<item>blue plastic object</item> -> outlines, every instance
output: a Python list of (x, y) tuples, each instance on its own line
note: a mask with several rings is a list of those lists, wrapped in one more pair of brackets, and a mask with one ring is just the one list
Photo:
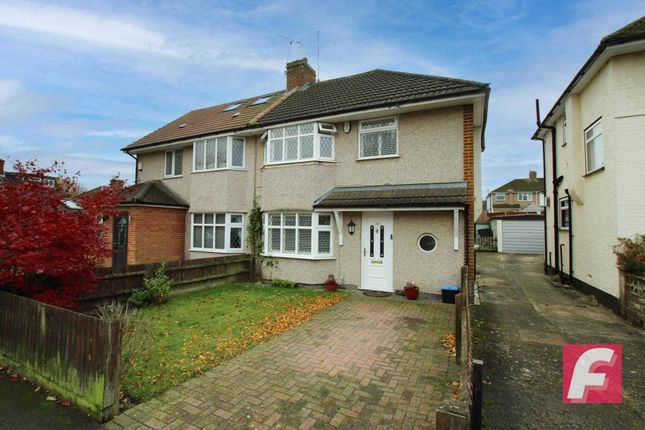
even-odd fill
[(442, 285), (441, 288), (442, 302), (445, 303), (450, 303), (454, 304), (455, 302), (455, 295), (459, 293), (460, 289), (459, 286), (453, 285)]

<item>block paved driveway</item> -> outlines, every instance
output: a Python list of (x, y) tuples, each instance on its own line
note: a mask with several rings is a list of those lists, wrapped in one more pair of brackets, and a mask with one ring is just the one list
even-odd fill
[(436, 303), (407, 301), (401, 298), (370, 298), (357, 293), (340, 303), (318, 314), (311, 320), (271, 342), (258, 346), (206, 373), (170, 390), (153, 400), (126, 411), (104, 426), (108, 429), (134, 428), (149, 429), (232, 429), (244, 428), (263, 429), (353, 429), (434, 428), (435, 407), (451, 393), (450, 382), (456, 378), (457, 370), (440, 343), (440, 336), (453, 328), (453, 306)]

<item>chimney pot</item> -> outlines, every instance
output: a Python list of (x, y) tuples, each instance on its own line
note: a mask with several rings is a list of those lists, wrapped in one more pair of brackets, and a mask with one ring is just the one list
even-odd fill
[(535, 171), (529, 171), (529, 179), (536, 179), (537, 177), (537, 172)]
[(314, 83), (316, 80), (316, 72), (308, 63), (307, 57), (287, 63), (286, 65), (287, 87), (287, 92), (294, 88), (302, 86), (306, 84)]
[(110, 181), (110, 187), (117, 188), (123, 188), (124, 184), (124, 181), (120, 179), (114, 178), (113, 177)]

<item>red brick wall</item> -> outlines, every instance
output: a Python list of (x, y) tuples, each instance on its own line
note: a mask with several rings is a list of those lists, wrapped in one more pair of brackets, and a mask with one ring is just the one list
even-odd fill
[(475, 277), (475, 268), (474, 263), (475, 259), (474, 242), (474, 204), (475, 200), (474, 179), (474, 131), (473, 108), (472, 104), (464, 106), (463, 129), (463, 140), (464, 180), (467, 184), (467, 194), (466, 201), (468, 208), (468, 218), (466, 218), (468, 239), (468, 247), (465, 251), (465, 259), (464, 264), (469, 265), (469, 285), (473, 285)]
[[(186, 209), (165, 208), (157, 207), (139, 207), (133, 206), (127, 208), (127, 213), (131, 216), (128, 228), (128, 265), (176, 261), (184, 259), (185, 221)], [(113, 216), (104, 225), (104, 239), (109, 248), (112, 249)], [(103, 260), (102, 267), (111, 267), (113, 258), (109, 257)]]

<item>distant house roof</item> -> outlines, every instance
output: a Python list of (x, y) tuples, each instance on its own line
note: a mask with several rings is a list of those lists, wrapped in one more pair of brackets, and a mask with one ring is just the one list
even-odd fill
[[(242, 128), (246, 128), (249, 123), (278, 100), (283, 93), (282, 91), (225, 103), (192, 111), (165, 125), (124, 148), (124, 151), (151, 146), (161, 143), (177, 141)], [(257, 100), (262, 103), (255, 104)]]
[(314, 83), (295, 92), (282, 103), (273, 109), (258, 121), (258, 125), (265, 125), (362, 110), (370, 108), (384, 107), (401, 104), (484, 92), (488, 91), (488, 84), (458, 79), (377, 69), (360, 74)]
[[(512, 180), (501, 186), (492, 191), (493, 193), (498, 192), (506, 192), (510, 191), (515, 192), (542, 192), (544, 189), (544, 178), (537, 178), (533, 179), (529, 178), (525, 178), (521, 179), (516, 179)], [(496, 202), (499, 206), (504, 206), (504, 202)]]
[[(331, 114), (340, 114), (374, 108), (396, 106), (407, 103), (419, 102), (451, 97), (482, 94), (488, 99), (489, 84), (458, 79), (375, 69), (365, 73), (304, 85), (289, 92), (281, 91), (226, 103), (190, 112), (127, 146), (122, 150), (129, 151), (153, 146), (163, 143), (170, 143), (212, 134), (229, 132), (255, 126), (265, 126), (292, 121), (310, 119)], [(267, 101), (260, 104), (254, 103), (268, 96)]]
[(548, 113), (541, 122), (540, 126), (533, 135), (533, 139), (537, 138), (540, 131), (543, 127), (547, 126), (549, 121), (569, 94), (570, 94), (596, 61), (603, 53), (607, 48), (641, 40), (645, 40), (645, 15), (611, 34), (603, 38), (594, 52), (574, 77)]
[(314, 202), (313, 208), (348, 208), (423, 207), (440, 207), (462, 205), (466, 203), (466, 182), (452, 182), (450, 183), (431, 183), (396, 185), (341, 187), (335, 187)]
[(120, 205), (157, 205), (162, 206), (189, 207), (188, 203), (164, 184), (161, 180), (153, 180), (137, 184), (128, 188), (128, 193), (126, 199)]

